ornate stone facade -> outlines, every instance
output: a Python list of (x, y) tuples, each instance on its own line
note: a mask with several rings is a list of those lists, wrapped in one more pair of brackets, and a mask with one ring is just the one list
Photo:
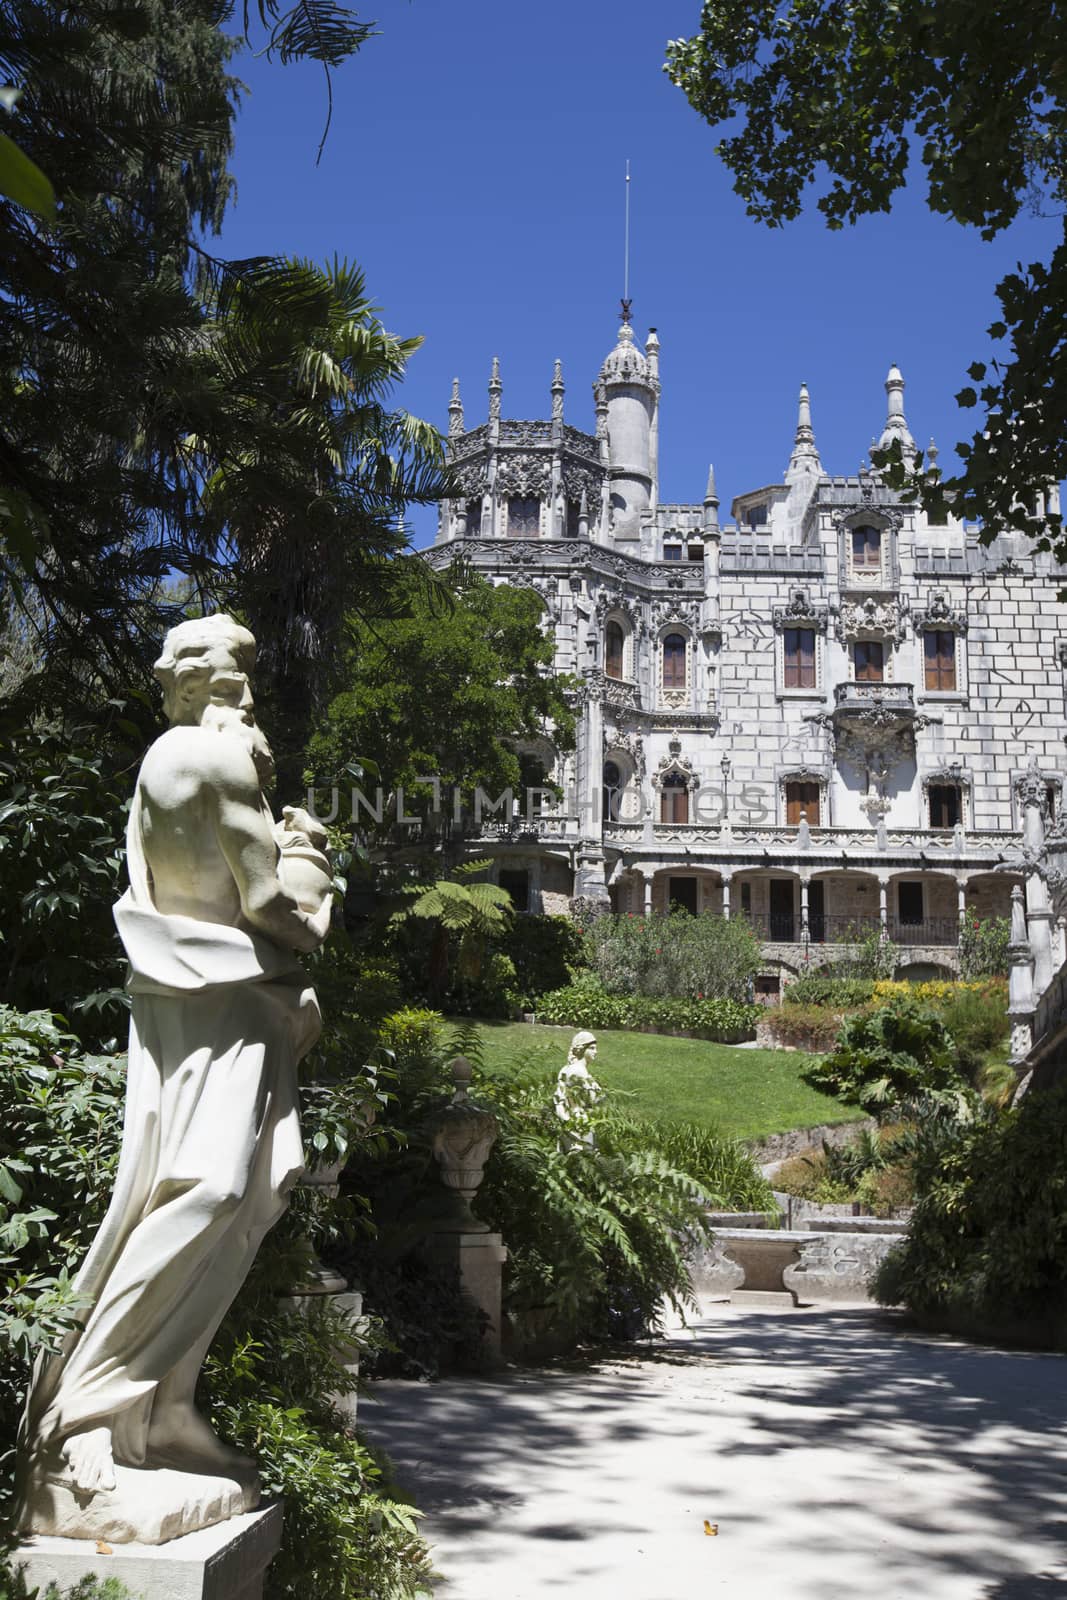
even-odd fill
[[(658, 485), (659, 343), (653, 333), (642, 351), (626, 322), (594, 385), (595, 429), (587, 433), (564, 421), (562, 369), (553, 372), (548, 420), (517, 423), (502, 417), (500, 368), (494, 363), (488, 422), (465, 432), (458, 385), (449, 407), (449, 444), (464, 498), (442, 504), (433, 561), (444, 566), (459, 551), (492, 580), (537, 589), (555, 638), (557, 668), (581, 679), (578, 752), (550, 773), (566, 790), (557, 810), (541, 819), (538, 869), (524, 835), (528, 909), (558, 906), (563, 892), (638, 913), (670, 905), (746, 915), (765, 928), (782, 967), (798, 969), (858, 925), (878, 925), (923, 964), (951, 968), (960, 916), (1008, 913), (1026, 784), (1043, 783), (1046, 805), (1058, 805), (1067, 725), (1067, 609), (1055, 598), (1065, 575), (1020, 538), (1002, 537), (989, 546), (958, 519), (931, 525), (866, 467), (854, 478), (827, 474), (816, 449), (810, 395), (801, 389), (796, 434), (781, 481), (735, 497), (732, 525), (721, 526), (713, 472), (701, 503), (662, 504)], [(903, 378), (890, 370), (883, 436), (914, 450), (903, 408)], [(499, 870), (522, 901), (498, 835)], [(621, 803), (605, 800), (621, 784)]]

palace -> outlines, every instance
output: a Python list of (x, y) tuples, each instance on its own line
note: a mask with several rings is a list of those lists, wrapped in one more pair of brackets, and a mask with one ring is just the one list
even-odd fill
[[(1055, 598), (1067, 575), (1020, 534), (982, 545), (976, 529), (951, 518), (935, 525), (863, 468), (856, 477), (830, 476), (818, 455), (807, 388), (800, 388), (796, 433), (782, 478), (736, 496), (724, 525), (711, 471), (700, 504), (661, 504), (658, 493), (659, 341), (652, 329), (642, 351), (627, 320), (594, 383), (595, 432), (565, 422), (562, 367), (556, 362), (548, 419), (506, 420), (498, 361), (492, 363), (487, 422), (467, 430), (457, 381), (449, 408), (449, 449), (461, 495), (442, 505), (431, 562), (442, 568), (458, 555), (493, 581), (536, 590), (555, 643), (556, 669), (581, 680), (577, 749), (561, 758), (548, 738), (520, 749), (532, 789), (480, 824), (477, 845), (522, 910), (564, 912), (579, 898), (636, 913), (683, 908), (749, 917), (764, 938), (764, 993), (866, 929), (879, 929), (902, 949), (902, 965), (913, 974), (953, 971), (961, 919), (1008, 915), (1021, 819), (1020, 784), (1039, 775), (1049, 818), (1058, 815), (1063, 785), (1067, 609)], [(905, 415), (903, 377), (891, 367), (881, 447), (898, 440), (906, 456), (916, 449)], [(544, 779), (563, 792), (539, 794)]]

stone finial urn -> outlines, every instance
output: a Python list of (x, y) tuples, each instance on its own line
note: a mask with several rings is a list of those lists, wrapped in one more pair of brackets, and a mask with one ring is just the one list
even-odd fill
[(468, 1088), (472, 1075), (472, 1066), (465, 1057), (457, 1057), (452, 1063), (451, 1071), (456, 1088), (451, 1100), (436, 1116), (431, 1125), (433, 1154), (438, 1164), (442, 1181), (456, 1198), (451, 1216), (441, 1222), (441, 1230), (469, 1233), (489, 1233), (489, 1227), (473, 1214), (471, 1203), (483, 1178), (485, 1164), (498, 1132), (497, 1120), (493, 1113), (476, 1105), (470, 1098)]

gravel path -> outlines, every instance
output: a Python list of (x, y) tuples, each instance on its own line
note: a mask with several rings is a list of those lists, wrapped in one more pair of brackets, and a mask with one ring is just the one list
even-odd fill
[(360, 1424), (391, 1453), (401, 1480), (428, 1514), (423, 1526), (434, 1547), (440, 1600), (544, 1600), (567, 1593), (589, 1600), (680, 1600), (725, 1594), (740, 1600), (1067, 1600), (1067, 1358), (995, 1350), (905, 1331), (891, 1315), (866, 1306), (767, 1311), (722, 1306), (708, 1319), (637, 1356), (434, 1384), (377, 1383), (360, 1407)]

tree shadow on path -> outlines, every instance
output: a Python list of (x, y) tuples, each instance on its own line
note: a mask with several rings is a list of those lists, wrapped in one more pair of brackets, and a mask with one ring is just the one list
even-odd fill
[[(651, 1352), (433, 1385), (376, 1384), (360, 1421), (394, 1458), (400, 1477), (428, 1516), (440, 1563), (462, 1596), (543, 1594), (578, 1585), (584, 1594), (633, 1594), (643, 1600), (679, 1600), (693, 1589), (744, 1582), (747, 1595), (770, 1593), (784, 1580), (793, 1600), (878, 1594), (881, 1600), (1067, 1600), (1067, 1538), (1067, 1362), (1063, 1357), (998, 1350), (905, 1330), (893, 1316), (870, 1308), (825, 1308), (786, 1313), (728, 1312)], [(681, 1563), (671, 1578), (646, 1573), (673, 1551)], [(499, 1586), (504, 1569), (524, 1572), (518, 1587)], [(719, 1526), (712, 1559), (702, 1522)]]

